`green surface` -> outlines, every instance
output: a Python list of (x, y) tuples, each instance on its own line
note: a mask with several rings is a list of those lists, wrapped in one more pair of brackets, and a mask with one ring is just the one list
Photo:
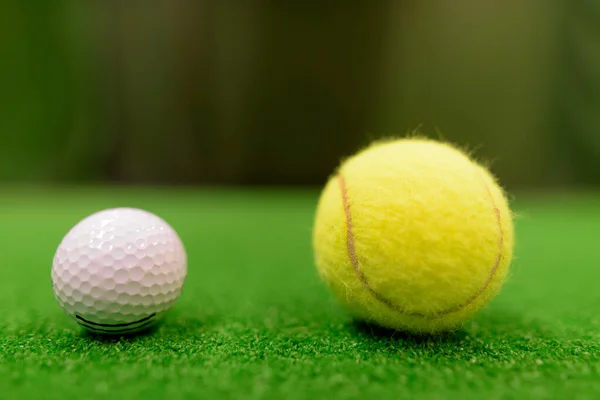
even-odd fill
[[(438, 339), (411, 337), (355, 325), (322, 285), (313, 267), (310, 239), (316, 192), (175, 191), (166, 189), (122, 190), (4, 190), (0, 202), (2, 265), (0, 269), (0, 397), (8, 399), (157, 398), (352, 398), (473, 399), (527, 398), (596, 399), (600, 397), (600, 306), (598, 244), (600, 228), (600, 197), (527, 198), (518, 201), (517, 246), (513, 274), (499, 297), (460, 332)], [(103, 341), (85, 334), (63, 314), (53, 297), (50, 281), (50, 265), (56, 247), (66, 231), (82, 217), (101, 208), (125, 205), (143, 207), (164, 217), (179, 231), (189, 254), (189, 274), (183, 296), (162, 326), (146, 336)]]

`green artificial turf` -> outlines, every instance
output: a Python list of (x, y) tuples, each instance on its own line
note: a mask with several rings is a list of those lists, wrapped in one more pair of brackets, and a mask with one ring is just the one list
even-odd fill
[[(517, 249), (512, 275), (500, 295), (459, 333), (437, 338), (407, 336), (357, 324), (337, 305), (319, 279), (313, 267), (310, 235), (317, 192), (279, 191), (204, 191), (124, 188), (116, 189), (5, 190), (0, 200), (0, 244), (2, 252), (0, 271), (0, 399), (36, 398), (55, 399), (105, 398), (110, 399), (246, 398), (303, 399), (315, 398), (506, 399), (599, 399), (600, 393), (600, 292), (597, 287), (600, 276), (600, 197), (527, 198), (517, 201)], [(87, 335), (64, 315), (52, 295), (50, 269), (55, 248), (68, 229), (84, 216), (98, 209), (116, 206), (138, 206), (160, 214), (178, 230), (188, 249), (189, 271), (184, 294), (162, 326), (144, 336), (109, 340)]]

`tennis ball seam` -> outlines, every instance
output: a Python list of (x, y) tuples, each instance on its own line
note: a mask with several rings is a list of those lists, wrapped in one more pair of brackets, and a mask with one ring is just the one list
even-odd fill
[(348, 192), (345, 177), (339, 173), (337, 177), (341, 192), (344, 211), (346, 218), (346, 237), (347, 252), (356, 276), (368, 292), (377, 300), (392, 310), (405, 316), (425, 318), (426, 319), (436, 319), (441, 318), (449, 314), (461, 311), (467, 307), (483, 294), (493, 280), (495, 276), (502, 259), (502, 250), (504, 243), (504, 234), (502, 228), (502, 221), (500, 211), (497, 206), (491, 190), (483, 178), (481, 177), (484, 187), (490, 199), (499, 231), (498, 244), (498, 253), (494, 264), (486, 280), (480, 289), (464, 302), (456, 306), (429, 315), (417, 312), (410, 312), (395, 304), (390, 300), (378, 292), (373, 289), (361, 268), (356, 252), (351, 211), (348, 196)]

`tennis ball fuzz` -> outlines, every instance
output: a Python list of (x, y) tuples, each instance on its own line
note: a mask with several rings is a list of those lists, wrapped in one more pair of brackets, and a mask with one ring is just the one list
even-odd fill
[(322, 278), (340, 301), (359, 319), (388, 328), (414, 333), (435, 333), (457, 329), (495, 296), (506, 278), (512, 258), (514, 237), (512, 215), (505, 194), (489, 171), (453, 145), (426, 139), (411, 138), (376, 143), (346, 160), (325, 186), (318, 203), (313, 233), (313, 245), (316, 265)]

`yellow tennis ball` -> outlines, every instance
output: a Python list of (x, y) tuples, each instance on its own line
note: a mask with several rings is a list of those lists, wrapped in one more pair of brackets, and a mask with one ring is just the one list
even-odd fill
[(345, 161), (324, 188), (317, 207), (313, 236), (315, 260), (321, 276), (339, 300), (349, 308), (357, 318), (389, 328), (416, 333), (433, 333), (454, 330), (485, 305), (497, 294), (507, 275), (512, 258), (514, 237), (512, 215), (504, 193), (488, 170), (474, 161), (465, 153), (449, 144), (425, 139), (412, 138), (376, 143)]

